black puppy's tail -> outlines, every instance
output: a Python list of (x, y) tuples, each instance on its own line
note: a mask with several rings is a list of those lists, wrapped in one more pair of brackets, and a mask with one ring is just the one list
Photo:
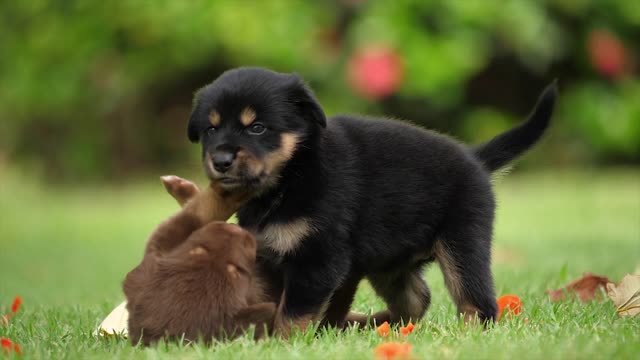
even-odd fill
[(532, 112), (525, 122), (497, 136), (491, 140), (474, 148), (473, 152), (489, 171), (493, 172), (503, 167), (520, 155), (537, 142), (547, 128), (551, 118), (553, 111), (557, 94), (557, 82), (555, 81), (546, 88), (540, 96), (537, 103)]

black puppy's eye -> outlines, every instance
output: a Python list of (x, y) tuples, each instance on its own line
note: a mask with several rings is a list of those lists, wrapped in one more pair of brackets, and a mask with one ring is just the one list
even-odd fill
[(248, 129), (249, 134), (254, 135), (260, 135), (266, 131), (266, 127), (263, 124), (259, 123), (253, 123)]
[(215, 135), (215, 133), (217, 129), (214, 127), (210, 127), (206, 129), (205, 132), (208, 136), (212, 136), (214, 133)]

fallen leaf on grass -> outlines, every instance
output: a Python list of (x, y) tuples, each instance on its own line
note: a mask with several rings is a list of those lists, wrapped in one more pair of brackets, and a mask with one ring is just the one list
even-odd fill
[(576, 296), (583, 302), (587, 302), (600, 297), (599, 288), (605, 289), (606, 284), (612, 282), (606, 277), (592, 274), (587, 272), (580, 278), (570, 283), (563, 288), (552, 290), (547, 290), (546, 292), (550, 297), (551, 301), (555, 302), (566, 299), (567, 295), (571, 297)]
[(637, 316), (640, 312), (640, 275), (635, 275), (627, 274), (619, 284), (609, 283), (606, 285), (607, 289), (607, 294), (613, 301), (616, 307), (616, 312), (621, 316)]
[(12, 352), (12, 351), (19, 355), (22, 355), (22, 352), (19, 346), (10, 340), (6, 338), (0, 338), (0, 344), (1, 346), (8, 354)]
[(386, 321), (376, 328), (376, 332), (379, 336), (383, 337), (387, 337), (389, 334), (391, 329), (389, 323)]
[(507, 311), (508, 309), (507, 316), (516, 315), (520, 314), (522, 310), (522, 303), (520, 298), (516, 295), (510, 294), (505, 295), (501, 296), (497, 299), (498, 311), (498, 320), (500, 321), (506, 309)]
[(409, 359), (411, 351), (411, 344), (407, 343), (388, 342), (378, 345), (374, 350), (374, 355), (376, 359), (383, 360), (389, 360), (393, 359), (397, 360), (404, 359)]

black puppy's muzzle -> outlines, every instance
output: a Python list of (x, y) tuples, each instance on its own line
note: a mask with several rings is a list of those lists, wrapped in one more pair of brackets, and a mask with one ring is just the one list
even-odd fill
[(225, 150), (216, 150), (212, 156), (212, 161), (214, 169), (220, 173), (224, 173), (228, 171), (233, 165), (234, 161), (236, 157), (236, 152)]

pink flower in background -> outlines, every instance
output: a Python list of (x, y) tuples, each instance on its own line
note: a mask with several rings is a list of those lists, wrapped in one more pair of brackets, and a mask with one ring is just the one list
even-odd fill
[(348, 80), (350, 85), (353, 90), (362, 96), (371, 99), (381, 99), (394, 93), (401, 85), (404, 73), (404, 69), (401, 56), (394, 50), (384, 45), (370, 45), (356, 51), (349, 60), (348, 67)]
[(623, 44), (616, 36), (606, 29), (597, 29), (590, 32), (587, 42), (587, 46), (591, 62), (595, 69), (602, 75), (612, 78), (617, 78), (625, 73), (627, 62), (627, 51)]

